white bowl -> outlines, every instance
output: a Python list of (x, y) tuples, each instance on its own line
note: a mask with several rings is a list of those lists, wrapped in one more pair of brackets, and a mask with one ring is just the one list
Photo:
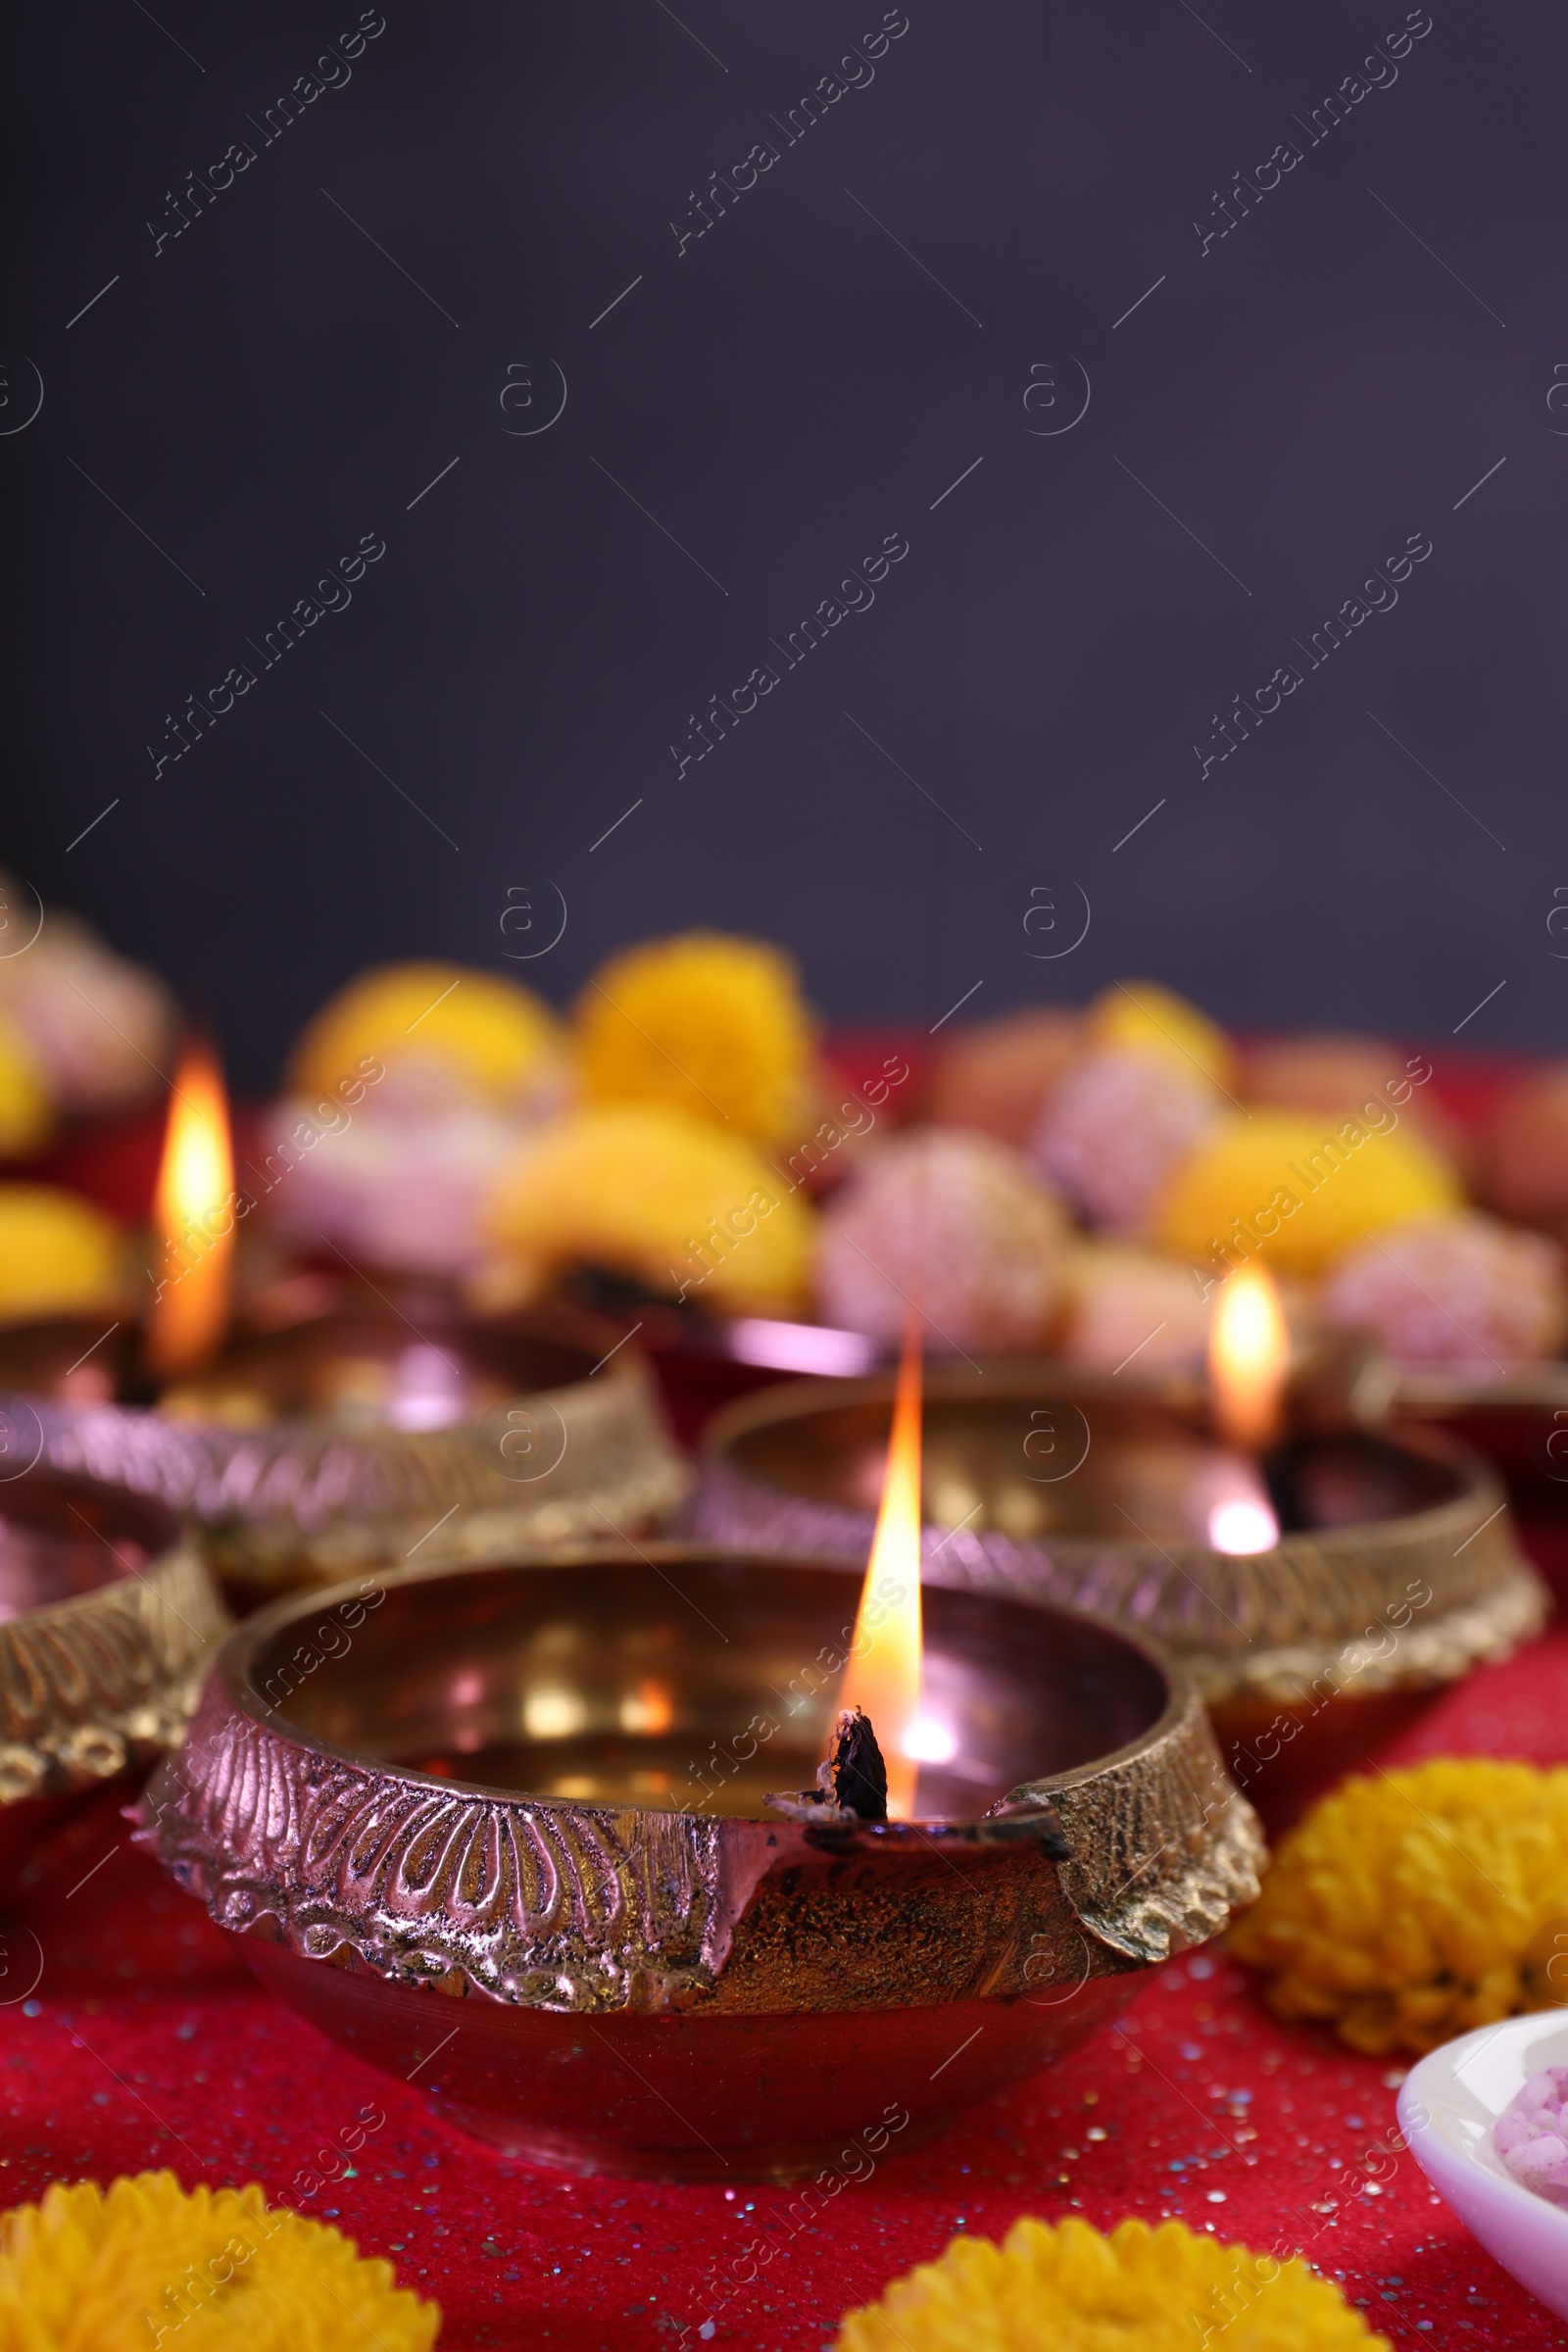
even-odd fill
[(1493, 2140), (1494, 2124), (1530, 2076), (1553, 2065), (1568, 2065), (1568, 2020), (1549, 2011), (1508, 2019), (1452, 2040), (1419, 2061), (1397, 2094), (1397, 2117), (1409, 2149), (1437, 2189), (1482, 2244), (1523, 2285), (1560, 2318), (1568, 2318), (1568, 2208), (1557, 2206), (1517, 2181), (1505, 2169)]

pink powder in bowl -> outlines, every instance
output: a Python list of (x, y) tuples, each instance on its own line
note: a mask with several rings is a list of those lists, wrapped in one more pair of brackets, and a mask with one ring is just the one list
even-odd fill
[(1568, 2206), (1568, 2066), (1553, 2066), (1531, 2076), (1494, 2125), (1494, 2145), (1510, 2175), (1524, 2185), (1558, 2205)]

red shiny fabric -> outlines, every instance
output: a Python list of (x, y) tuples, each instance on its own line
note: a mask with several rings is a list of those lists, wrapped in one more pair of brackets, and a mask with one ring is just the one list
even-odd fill
[[(1301, 2251), (1396, 2345), (1568, 2347), (1568, 2333), (1472, 2240), (1394, 2139), (1398, 2062), (1357, 2058), (1321, 2031), (1280, 2026), (1219, 1946), (1159, 1970), (1127, 2012), (1058, 2066), (972, 2109), (948, 2135), (910, 2153), (852, 2158), (835, 2193), (808, 2211), (797, 2188), (578, 2180), (499, 2158), (432, 2116), (417, 2086), (390, 2082), (343, 2053), (257, 1986), (194, 1901), (167, 1886), (118, 1824), (84, 1823), (77, 1851), (4, 1936), (0, 1981), (0, 2207), (38, 2197), (49, 2182), (169, 2167), (188, 2185), (260, 2181), (270, 2198), (331, 2222), (444, 2309), (444, 2352), (529, 2345), (574, 2352), (657, 2352), (705, 2344), (810, 2352), (830, 2343), (841, 2315), (961, 2232), (999, 2237), (1023, 2213), (1054, 2221), (1073, 2211), (1105, 2230), (1127, 2215), (1167, 2216), (1259, 2249)], [(1503, 1666), (1481, 1670), (1380, 1757), (1386, 1763), (1445, 1752), (1485, 1752), (1549, 1764), (1568, 1760), (1568, 1631), (1557, 1629)], [(157, 1158), (141, 1151), (75, 1150), (59, 1172), (129, 1215)], [(1454, 1059), (1441, 1070), (1444, 1096), (1462, 1118), (1485, 1116), (1510, 1072)], [(1558, 1585), (1568, 1582), (1568, 1536), (1544, 1526), (1534, 1546)], [(862, 1055), (853, 1041), (838, 1058), (852, 1077)]]

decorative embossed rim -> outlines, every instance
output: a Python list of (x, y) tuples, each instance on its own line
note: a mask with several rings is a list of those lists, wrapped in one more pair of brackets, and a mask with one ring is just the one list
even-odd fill
[[(378, 1976), (452, 1992), (472, 1990), (513, 2005), (571, 2010), (659, 2009), (718, 1984), (733, 1931), (761, 1881), (785, 1864), (824, 1865), (858, 1852), (874, 1868), (928, 1868), (933, 1847), (1002, 1847), (1039, 1838), (1054, 1808), (1092, 1829), (1089, 1847), (1058, 1866), (1063, 1898), (1101, 1950), (1100, 1969), (1142, 1965), (1220, 1932), (1232, 1908), (1255, 1894), (1261, 1842), (1252, 1813), (1227, 1777), (1201, 1703), (1185, 1671), (1126, 1629), (1041, 1601), (1052, 1614), (1080, 1616), (1156, 1669), (1167, 1696), (1154, 1722), (1117, 1751), (1014, 1790), (1031, 1817), (864, 1826), (829, 1856), (800, 1824), (538, 1798), (420, 1773), (345, 1750), (287, 1722), (252, 1682), (252, 1663), (280, 1631), (355, 1601), (340, 1592), (279, 1601), (240, 1627), (217, 1658), (187, 1746), (155, 1783), (140, 1838), (226, 1930), (281, 1942), (302, 1957), (341, 1963), (345, 1949)], [(437, 1585), (452, 1577), (533, 1569), (549, 1574), (597, 1563), (736, 1561), (732, 1546), (602, 1544), (519, 1550), (505, 1561), (409, 1567), (375, 1580), (381, 1590)], [(779, 1564), (822, 1572), (829, 1562), (776, 1556)]]
[[(1093, 1585), (1115, 1562), (1139, 1599), (1139, 1626), (1185, 1660), (1209, 1700), (1245, 1692), (1287, 1697), (1331, 1670), (1352, 1675), (1363, 1690), (1430, 1687), (1453, 1680), (1480, 1661), (1501, 1657), (1541, 1628), (1548, 1605), (1545, 1587), (1512, 1543), (1503, 1485), (1488, 1463), (1446, 1434), (1400, 1422), (1388, 1435), (1392, 1443), (1451, 1472), (1457, 1490), (1446, 1498), (1391, 1519), (1285, 1536), (1273, 1552), (1237, 1559), (1196, 1541), (1165, 1547), (1131, 1534), (1014, 1539), (992, 1531), (927, 1529), (924, 1572), (932, 1582), (1037, 1596), (1128, 1626)], [(842, 1562), (864, 1548), (872, 1522), (869, 1511), (798, 1493), (756, 1474), (739, 1456), (744, 1440), (757, 1429), (891, 1398), (890, 1374), (857, 1380), (802, 1381), (738, 1399), (715, 1415), (705, 1435), (700, 1482), (682, 1519), (698, 1539), (769, 1550), (780, 1546)], [(1185, 1419), (1199, 1393), (1172, 1381), (1124, 1398), (1105, 1378), (1053, 1363), (1007, 1359), (983, 1368), (1015, 1402), (1028, 1391), (1077, 1401), (1165, 1407)], [(1387, 1606), (1386, 1581), (1400, 1570), (1430, 1579), (1437, 1614), (1411, 1626), (1388, 1660), (1366, 1659), (1367, 1618)], [(928, 1373), (927, 1395), (966, 1397), (976, 1393), (964, 1374), (935, 1366)], [(1195, 1623), (1194, 1592), (1209, 1601), (1205, 1622)], [(1312, 1592), (1317, 1622), (1311, 1622), (1300, 1596)]]
[(31, 1407), (42, 1427), (45, 1462), (64, 1472), (115, 1483), (198, 1518), (224, 1564), (269, 1581), (343, 1575), (404, 1552), (447, 1514), (443, 1547), (478, 1549), (577, 1539), (593, 1532), (602, 1513), (613, 1525), (659, 1522), (676, 1509), (690, 1485), (690, 1471), (662, 1425), (652, 1371), (632, 1345), (599, 1373), (501, 1401), (557, 1414), (570, 1441), (554, 1472), (533, 1485), (514, 1482), (485, 1459), (476, 1419), (428, 1432), (352, 1431), (306, 1417), (284, 1418), (253, 1430), (172, 1421), (157, 1411), (109, 1403), (78, 1407), (41, 1398)]
[[(0, 1808), (36, 1797), (50, 1797), (105, 1780), (176, 1746), (196, 1705), (212, 1647), (231, 1623), (195, 1547), (166, 1506), (144, 1495), (114, 1492), (99, 1481), (33, 1472), (65, 1494), (121, 1502), (161, 1547), (141, 1568), (0, 1621)], [(112, 1537), (91, 1529), (113, 1550)]]

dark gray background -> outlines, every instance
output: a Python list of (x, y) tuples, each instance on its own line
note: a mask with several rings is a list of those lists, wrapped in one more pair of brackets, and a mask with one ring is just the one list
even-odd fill
[[(10, 565), (8, 859), (46, 895), (80, 906), (213, 1012), (241, 1080), (264, 1083), (305, 1013), (366, 960), (429, 953), (513, 970), (563, 1001), (612, 944), (701, 921), (773, 935), (799, 951), (811, 996), (834, 1020), (935, 1019), (978, 981), (963, 1017), (1151, 974), (1238, 1023), (1348, 1022), (1444, 1038), (1476, 1045), (1559, 1042), (1568, 968), (1545, 925), (1568, 865), (1562, 809), (1567, 445), (1546, 397), (1567, 349), (1562, 15), (1544, 7), (1434, 8), (1431, 33), (1317, 146), (1300, 126), (1406, 10), (1149, 0), (1120, 9), (908, 4), (909, 30), (701, 240), (675, 249), (691, 191), (741, 160), (883, 13), (822, 4), (386, 7), (386, 31), (272, 146), (247, 129), (359, 11), (95, 1), (14, 27), (3, 337), (42, 371), (42, 413), (0, 444)], [(678, 780), (668, 744), (895, 530), (911, 553), (710, 758)], [(1418, 530), (1434, 554), (1235, 757), (1200, 779), (1192, 744)], [(182, 761), (152, 773), (168, 712), (211, 687), (367, 531), (389, 552)], [(1200, 250), (1216, 193), (1294, 135), (1304, 159), (1231, 235)], [(170, 192), (248, 135), (257, 162), (155, 258)], [(1055, 365), (1056, 410), (1024, 409), (1031, 368)], [(502, 409), (508, 368), (532, 367), (533, 410)]]

